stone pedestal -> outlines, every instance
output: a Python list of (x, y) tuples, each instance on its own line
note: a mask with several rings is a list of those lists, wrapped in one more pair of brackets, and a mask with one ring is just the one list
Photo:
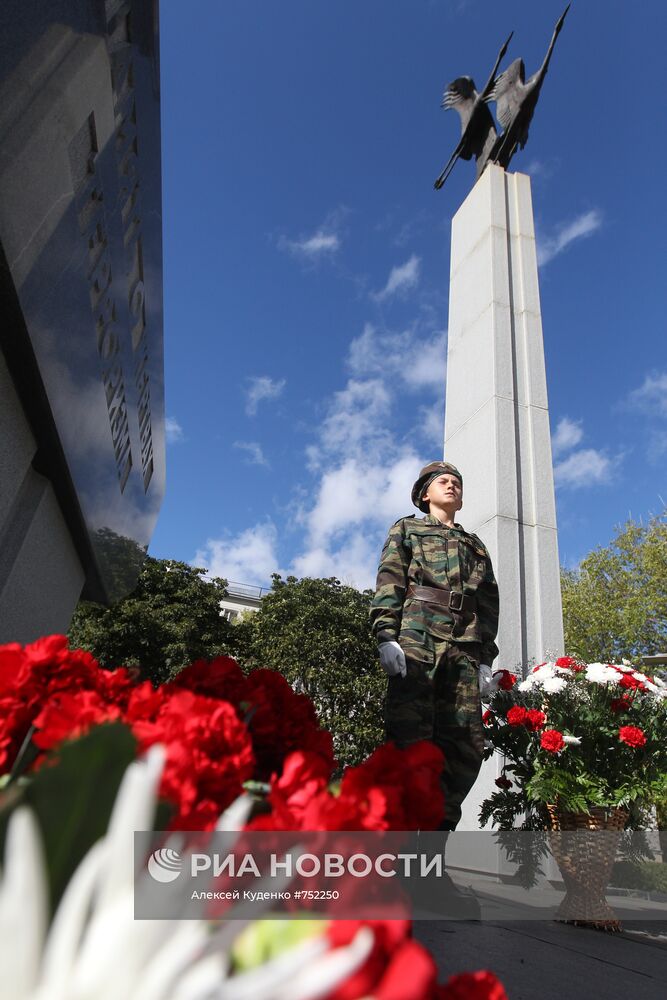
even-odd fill
[[(458, 466), (464, 475), (464, 504), (460, 523), (483, 539), (491, 554), (500, 590), (499, 658), (494, 665), (520, 673), (532, 664), (562, 653), (563, 634), (554, 490), (535, 237), (529, 177), (510, 173), (495, 165), (488, 168), (453, 218), (452, 233), (444, 457)], [(476, 829), (479, 804), (493, 789), (498, 766), (493, 760), (486, 765), (465, 804), (460, 829)]]

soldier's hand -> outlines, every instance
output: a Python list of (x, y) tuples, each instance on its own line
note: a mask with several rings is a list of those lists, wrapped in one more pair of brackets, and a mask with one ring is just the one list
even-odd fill
[(493, 679), (491, 666), (484, 664), (480, 664), (478, 671), (479, 688), (481, 701), (485, 702), (489, 700), (497, 688), (497, 683)]
[(388, 641), (379, 644), (379, 655), (381, 665), (388, 677), (399, 675), (405, 679), (407, 671), (405, 657), (404, 653), (397, 641)]

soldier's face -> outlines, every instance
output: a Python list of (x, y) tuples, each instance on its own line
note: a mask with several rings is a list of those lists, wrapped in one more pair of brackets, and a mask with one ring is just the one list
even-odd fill
[(448, 473), (444, 473), (432, 481), (422, 498), (431, 505), (454, 513), (462, 508), (462, 495), (463, 489), (462, 484), (458, 477)]

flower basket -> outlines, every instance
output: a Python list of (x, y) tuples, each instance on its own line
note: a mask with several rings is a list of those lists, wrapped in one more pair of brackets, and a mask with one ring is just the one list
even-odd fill
[(485, 756), (502, 755), (502, 773), (496, 780), (497, 789), (483, 802), (480, 811), (480, 825), (492, 821), (501, 832), (520, 830), (546, 833), (540, 837), (526, 838), (526, 844), (512, 848), (511, 860), (518, 864), (517, 875), (526, 886), (535, 885), (550, 840), (553, 854), (561, 869), (567, 891), (557, 918), (609, 930), (618, 929), (618, 920), (603, 898), (619, 839), (629, 814), (667, 798), (667, 684), (626, 664), (582, 663), (569, 656), (533, 667), (523, 679), (503, 670), (493, 675), (495, 691), (482, 718), (487, 740)]
[(546, 805), (551, 834), (549, 838), (552, 852), (557, 862), (564, 881), (566, 893), (556, 913), (556, 920), (613, 932), (622, 930), (616, 914), (606, 901), (605, 894), (621, 834), (629, 817), (629, 810), (619, 807), (608, 809), (594, 806), (587, 812), (570, 812), (552, 804)]

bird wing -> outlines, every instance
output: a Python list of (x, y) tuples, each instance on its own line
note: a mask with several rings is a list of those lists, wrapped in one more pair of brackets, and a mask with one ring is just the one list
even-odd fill
[(474, 81), (469, 77), (460, 77), (450, 83), (444, 91), (441, 106), (446, 109), (455, 109), (459, 114), (461, 121), (461, 132), (464, 133), (469, 122), (479, 95), (475, 88)]
[(503, 128), (507, 129), (514, 118), (521, 105), (525, 87), (524, 81), (525, 77), (525, 71), (522, 59), (516, 59), (498, 78), (485, 101), (496, 101), (496, 116)]

